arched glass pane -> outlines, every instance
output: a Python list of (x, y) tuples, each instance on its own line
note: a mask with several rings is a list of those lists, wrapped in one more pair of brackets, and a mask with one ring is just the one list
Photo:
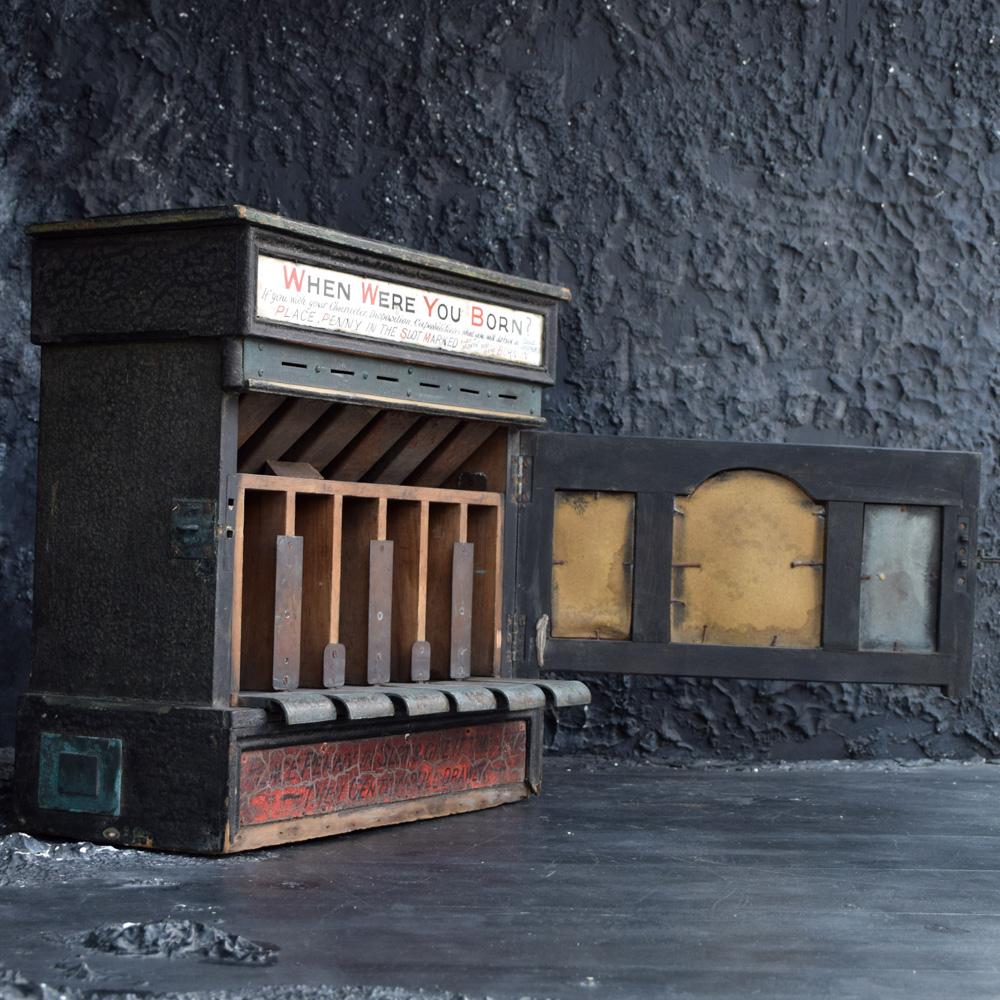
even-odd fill
[(701, 484), (690, 496), (675, 498), (671, 616), (671, 641), (680, 643), (811, 648), (820, 646), (823, 592), (824, 509), (788, 479), (753, 469), (720, 473)]

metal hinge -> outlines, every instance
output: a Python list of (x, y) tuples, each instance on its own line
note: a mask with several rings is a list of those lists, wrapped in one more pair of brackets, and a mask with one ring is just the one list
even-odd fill
[(549, 621), (549, 614), (542, 614), (536, 623), (535, 630), (535, 644), (537, 664), (540, 669), (544, 666), (545, 652), (548, 639)]
[(509, 613), (506, 619), (507, 660), (510, 667), (511, 675), (517, 675), (517, 669), (523, 661), (524, 633), (526, 619), (524, 615)]
[(520, 507), (531, 503), (532, 485), (532, 456), (517, 455), (512, 458), (511, 489), (512, 500)]

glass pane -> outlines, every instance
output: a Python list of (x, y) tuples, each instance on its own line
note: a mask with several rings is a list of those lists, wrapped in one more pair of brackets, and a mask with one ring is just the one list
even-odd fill
[(552, 586), (552, 636), (570, 638), (627, 639), (631, 636), (633, 575), (633, 543), (635, 512), (635, 495), (630, 493), (557, 491), (554, 503)]
[(720, 473), (704, 482), (688, 497), (675, 497), (671, 615), (671, 641), (679, 643), (814, 648), (820, 645), (823, 594), (824, 510), (794, 483), (784, 477), (753, 470), (740, 470)]
[(865, 505), (860, 608), (859, 647), (868, 650), (933, 652), (936, 648), (941, 526), (941, 508), (931, 507), (886, 505)]

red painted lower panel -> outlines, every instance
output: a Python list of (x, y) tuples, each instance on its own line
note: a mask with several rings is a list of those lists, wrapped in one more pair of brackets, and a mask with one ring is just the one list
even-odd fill
[(399, 802), (429, 796), (487, 788), (524, 780), (526, 772), (526, 724), (524, 719), (425, 732), (243, 751), (241, 755), (239, 821), (244, 826), (332, 813), (353, 808)]

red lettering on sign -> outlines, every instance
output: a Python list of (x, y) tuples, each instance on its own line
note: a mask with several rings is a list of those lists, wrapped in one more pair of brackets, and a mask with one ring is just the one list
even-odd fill
[(426, 307), (428, 316), (432, 316), (432, 311), (434, 306), (438, 300), (437, 296), (431, 300), (427, 295), (423, 295), (422, 297)]
[(286, 290), (294, 286), (296, 291), (301, 291), (304, 277), (304, 273), (300, 273), (296, 267), (291, 267), (291, 274), (287, 265), (283, 265), (283, 270), (285, 286)]
[(481, 307), (474, 305), (471, 308), (471, 326), (483, 326), (483, 311)]
[(362, 302), (375, 305), (378, 292), (378, 285), (370, 282), (366, 282), (362, 281)]

